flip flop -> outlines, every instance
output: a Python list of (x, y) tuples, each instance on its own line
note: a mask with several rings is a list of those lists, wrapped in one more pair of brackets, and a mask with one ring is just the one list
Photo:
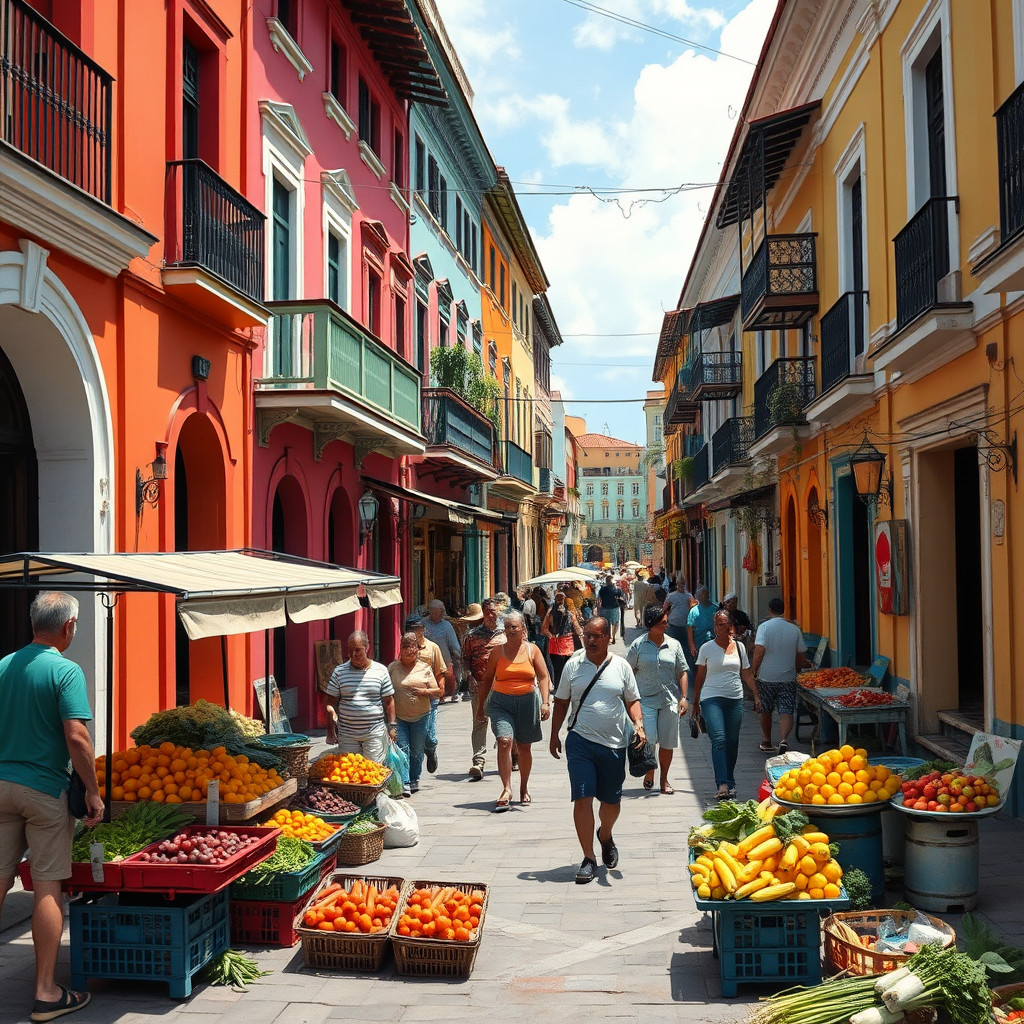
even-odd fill
[(89, 992), (80, 993), (72, 991), (63, 986), (59, 986), (62, 994), (60, 999), (50, 1002), (39, 1000), (34, 1001), (33, 1009), (29, 1019), (37, 1024), (53, 1020), (66, 1014), (72, 1013), (84, 1007), (90, 1002), (91, 996)]
[(653, 790), (654, 780), (652, 779), (644, 779), (643, 784), (643, 788), (646, 790)]
[(761, 742), (758, 749), (762, 752), (767, 753), (771, 753), (775, 751), (775, 747), (771, 743)]
[(778, 754), (782, 755), (788, 752), (790, 748), (789, 744), (785, 741), (781, 741), (778, 747)]
[(495, 805), (495, 812), (504, 812), (509, 810), (512, 797), (512, 792), (508, 789), (503, 789)]

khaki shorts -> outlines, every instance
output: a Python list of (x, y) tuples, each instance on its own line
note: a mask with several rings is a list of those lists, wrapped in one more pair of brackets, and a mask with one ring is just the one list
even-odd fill
[(32, 874), (34, 879), (45, 881), (56, 881), (71, 877), (71, 848), (75, 822), (69, 813), (66, 792), (55, 798), (40, 791), (16, 783), (0, 780), (0, 878), (10, 878), (15, 876), (20, 861), (27, 850), (31, 851)]

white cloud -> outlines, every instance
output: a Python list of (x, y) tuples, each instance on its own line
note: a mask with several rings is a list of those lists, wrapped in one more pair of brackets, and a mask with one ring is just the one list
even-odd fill
[[(693, 7), (685, 0), (645, 0), (644, 4), (636, 0), (602, 0), (601, 8), (649, 26), (661, 18), (678, 23), (679, 28), (704, 30), (721, 28), (726, 21), (720, 12), (712, 8)], [(574, 30), (573, 41), (577, 47), (610, 51), (618, 42), (637, 42), (649, 34), (643, 29), (605, 15), (591, 12), (587, 14)], [(667, 32), (677, 34), (675, 25), (657, 25)]]

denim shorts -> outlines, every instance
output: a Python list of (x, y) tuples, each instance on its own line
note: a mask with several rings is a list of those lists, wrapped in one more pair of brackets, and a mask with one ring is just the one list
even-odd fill
[(612, 608), (601, 607), (598, 614), (612, 625), (618, 625), (620, 622), (620, 614), (618, 605)]
[(565, 752), (569, 776), (572, 801), (596, 797), (601, 803), (615, 805), (620, 803), (626, 767), (626, 750), (607, 747), (584, 738), (570, 731), (566, 737)]
[(490, 719), (492, 731), (496, 738), (512, 738), (516, 743), (527, 744), (538, 742), (543, 738), (540, 721), (540, 692), (536, 689), (526, 694), (514, 695), (502, 693), (492, 689), (488, 699), (488, 715)]

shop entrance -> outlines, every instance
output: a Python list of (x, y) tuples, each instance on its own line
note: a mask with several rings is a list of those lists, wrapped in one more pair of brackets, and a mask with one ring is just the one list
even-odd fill
[(872, 607), (871, 592), (873, 576), (871, 560), (870, 526), (867, 506), (856, 494), (851, 473), (847, 473), (835, 479), (837, 575), (838, 587), (837, 619), (839, 630), (839, 660), (842, 665), (869, 666), (873, 660)]
[(959, 449), (953, 455), (953, 494), (955, 514), (955, 542), (954, 546), (957, 655), (959, 710), (982, 711), (984, 702), (983, 677), (983, 659), (980, 655), (980, 639), (983, 635), (982, 602), (980, 489), (978, 454), (976, 448), (972, 446)]

